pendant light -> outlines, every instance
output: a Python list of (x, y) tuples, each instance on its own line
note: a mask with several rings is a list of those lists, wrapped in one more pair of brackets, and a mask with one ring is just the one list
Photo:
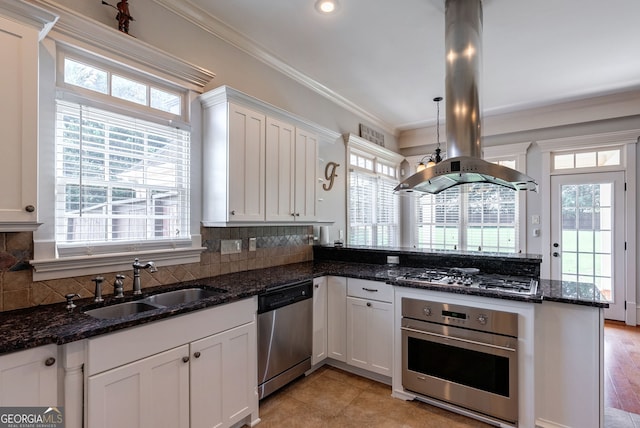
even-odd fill
[(416, 172), (419, 172), (427, 168), (433, 167), (438, 163), (442, 161), (440, 143), (440, 125), (439, 121), (440, 113), (440, 102), (444, 99), (441, 97), (435, 97), (432, 101), (436, 102), (437, 108), (437, 122), (436, 127), (437, 141), (437, 145), (436, 149), (433, 154), (427, 155), (430, 157), (425, 165), (424, 161), (428, 156), (423, 157), (416, 168)]

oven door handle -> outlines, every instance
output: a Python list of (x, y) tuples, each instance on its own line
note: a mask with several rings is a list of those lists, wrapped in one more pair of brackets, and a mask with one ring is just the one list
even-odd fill
[(512, 348), (495, 345), (457, 337), (444, 335), (411, 328), (407, 327), (401, 327), (401, 330), (424, 335), (428, 335), (438, 337), (443, 339), (463, 342), (475, 345), (493, 348), (512, 352), (516, 352), (516, 350)]

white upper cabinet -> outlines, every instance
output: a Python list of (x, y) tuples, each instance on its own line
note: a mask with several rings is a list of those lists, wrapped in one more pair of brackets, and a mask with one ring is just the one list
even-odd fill
[(250, 109), (227, 102), (209, 104), (203, 97), (203, 223), (252, 222), (264, 222), (265, 116)]
[(316, 135), (282, 121), (267, 117), (266, 150), (266, 221), (293, 221), (312, 222), (316, 220), (316, 177), (318, 144)]
[(0, 126), (2, 130), (2, 155), (0, 159), (0, 208), (0, 232), (9, 231), (25, 231), (34, 230), (39, 226), (37, 212), (37, 182), (38, 164), (37, 160), (38, 138), (38, 65), (39, 43), (56, 20), (56, 16), (31, 5), (20, 2), (9, 2), (1, 1), (0, 6), (0, 56), (6, 66), (0, 67), (0, 92), (2, 99), (0, 106)]
[(318, 154), (320, 140), (334, 143), (341, 135), (226, 86), (201, 94), (200, 99), (203, 109), (203, 226), (211, 226), (259, 224), (309, 223), (316, 222)]

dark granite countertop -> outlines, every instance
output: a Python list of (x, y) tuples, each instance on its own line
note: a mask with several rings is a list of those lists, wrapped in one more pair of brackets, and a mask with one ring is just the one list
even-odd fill
[[(421, 268), (391, 266), (375, 264), (329, 261), (315, 261), (235, 273), (190, 281), (172, 285), (144, 289), (142, 298), (159, 292), (192, 287), (196, 285), (221, 289), (225, 291), (205, 299), (172, 307), (157, 309), (117, 319), (97, 319), (83, 313), (84, 310), (113, 303), (113, 298), (109, 295), (102, 304), (93, 303), (92, 298), (76, 300), (77, 307), (70, 314), (65, 308), (65, 303), (46, 305), (4, 312), (0, 312), (0, 353), (6, 353), (48, 344), (63, 344), (174, 316), (213, 306), (232, 302), (256, 295), (265, 290), (267, 286), (282, 285), (316, 277), (328, 275), (342, 276), (387, 282), (395, 285), (395, 277)], [(437, 291), (540, 303), (546, 300), (604, 308), (608, 306), (595, 286), (588, 284), (543, 280), (540, 284), (539, 294), (531, 296), (513, 295), (496, 291), (474, 290), (458, 287), (431, 285), (421, 285), (415, 287)], [(134, 300), (128, 291), (124, 301)]]

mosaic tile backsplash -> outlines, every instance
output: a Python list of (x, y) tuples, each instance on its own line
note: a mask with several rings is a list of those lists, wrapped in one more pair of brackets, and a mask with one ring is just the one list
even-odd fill
[[(260, 226), (255, 227), (201, 228), (203, 247), (208, 248), (202, 254), (200, 263), (160, 267), (157, 273), (151, 274), (146, 271), (141, 272), (143, 287), (147, 287), (170, 284), (182, 281), (209, 277), (223, 274), (276, 266), (312, 260), (313, 256), (312, 247), (309, 243), (309, 236), (313, 234), (313, 226)], [(28, 262), (33, 256), (33, 237), (31, 232), (9, 232), (0, 234), (0, 311), (4, 311), (21, 308), (64, 301), (63, 296), (68, 293), (78, 293), (82, 297), (90, 297), (93, 293), (92, 275), (44, 281), (33, 282), (31, 267)], [(132, 271), (108, 273), (104, 273), (103, 293), (108, 294), (113, 292), (112, 286), (116, 273), (126, 274), (125, 291), (132, 290)], [(242, 249), (241, 253), (220, 255), (220, 242), (227, 239), (242, 239)], [(252, 236), (256, 238), (256, 251), (249, 251), (249, 240)]]

